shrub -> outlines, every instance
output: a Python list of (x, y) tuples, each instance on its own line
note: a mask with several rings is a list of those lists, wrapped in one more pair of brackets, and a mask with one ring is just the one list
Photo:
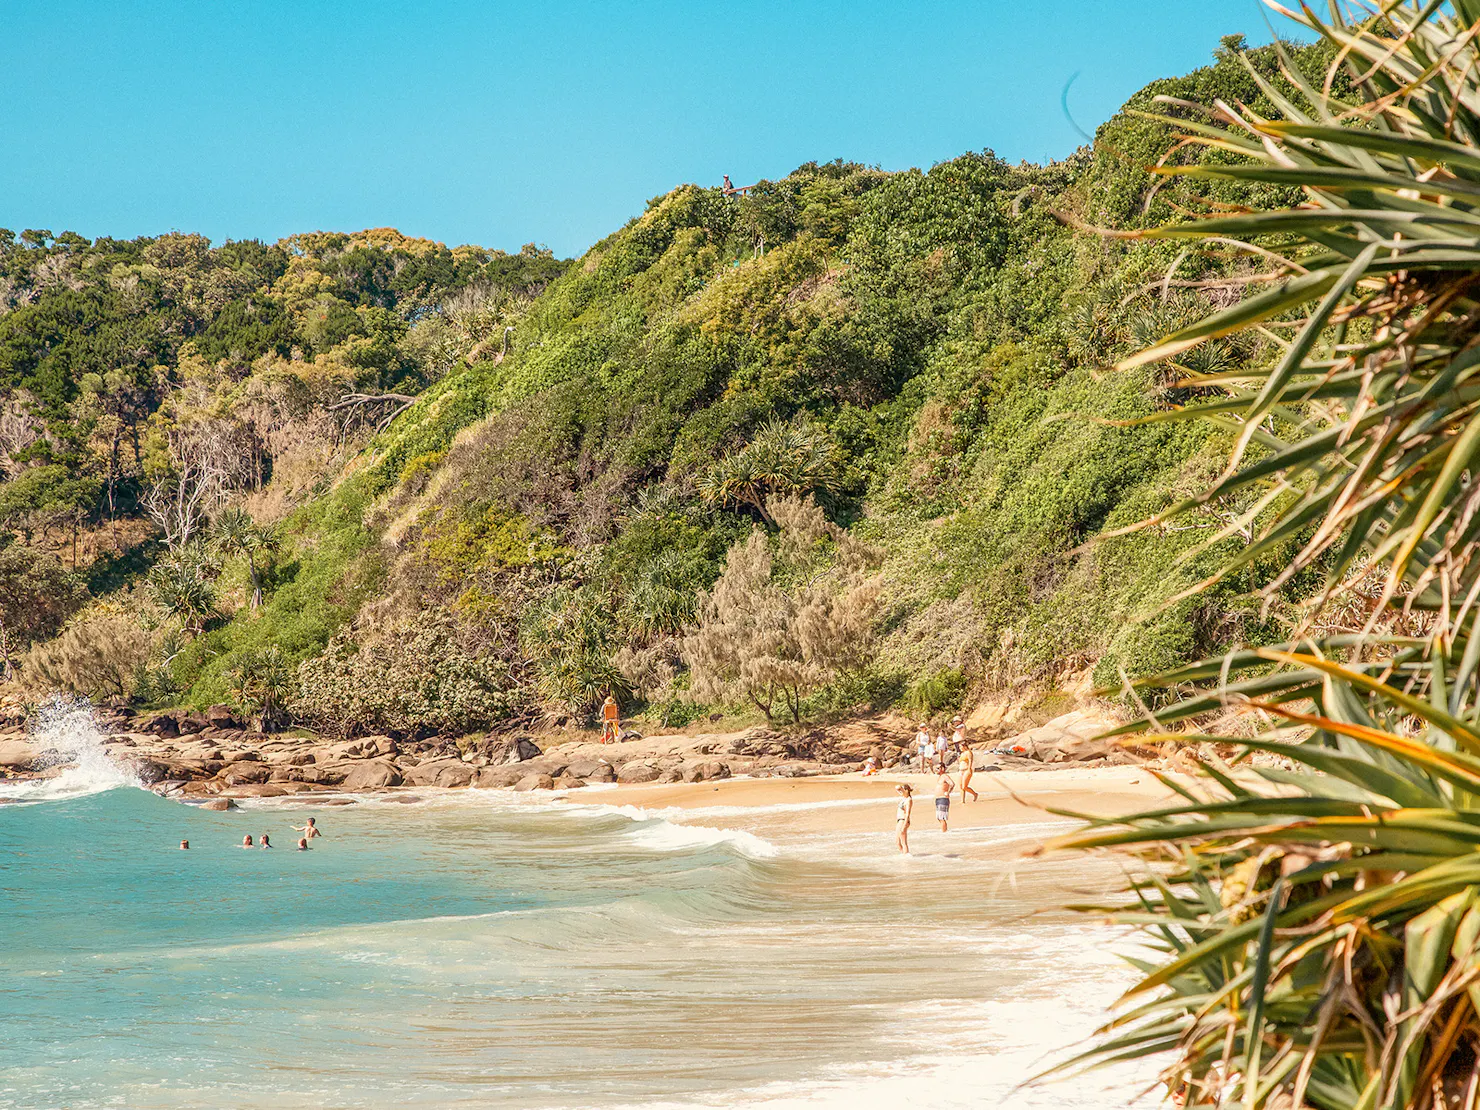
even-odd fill
[(433, 614), (421, 614), (408, 622), (368, 632), (357, 638), (349, 629), (335, 635), (323, 653), (302, 663), (298, 670), (298, 693), (289, 708), (293, 715), (322, 731), (342, 735), (382, 732), (414, 736), (475, 731), (498, 724), (521, 706), (522, 694), (498, 660), (478, 655), (466, 645), (453, 620)]
[(96, 701), (110, 699), (130, 699), (134, 695), (137, 674), (149, 664), (150, 638), (133, 617), (111, 608), (99, 608), (82, 614), (72, 620), (56, 639), (33, 646), (23, 659), (21, 673), (23, 686), (42, 696), (58, 690), (73, 692)]

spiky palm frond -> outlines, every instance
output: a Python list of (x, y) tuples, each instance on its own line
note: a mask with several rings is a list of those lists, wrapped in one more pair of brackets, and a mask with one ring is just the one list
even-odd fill
[(1449, 5), (1391, 1), (1356, 18), (1318, 18), (1308, 7), (1289, 14), (1336, 45), (1365, 101), (1347, 104), (1307, 82), (1294, 65), (1286, 65), (1284, 86), (1248, 68), (1282, 118), (1264, 118), (1245, 105), (1212, 104), (1212, 122), (1155, 116), (1180, 130), (1183, 144), (1207, 146), (1242, 158), (1156, 168), (1160, 174), (1302, 187), (1307, 200), (1294, 210), (1246, 211), (1131, 233), (1136, 236), (1256, 243), (1260, 265), (1272, 265), (1267, 281), (1242, 301), (1166, 335), (1121, 365), (1128, 367), (1171, 358), (1186, 366), (1190, 351), (1255, 328), (1278, 346), (1278, 358), (1210, 373), (1222, 360), (1195, 360), (1189, 384), (1221, 387), (1227, 399), (1155, 418), (1198, 416), (1222, 422), (1236, 438), (1228, 470), (1195, 504), (1248, 493), (1270, 508), (1256, 540), (1222, 570), (1233, 571), (1300, 537), (1300, 551), (1270, 588), (1321, 562), (1335, 585), (1362, 554), (1385, 573), (1385, 594), (1434, 612), (1446, 628), (1464, 601), (1480, 593), (1480, 490), (1471, 473), (1480, 453), (1480, 119), (1480, 43), (1473, 30), (1480, 4), (1463, 0)]
[[(1295, 666), (1311, 686), (1267, 689), (1247, 703), (1280, 724), (1257, 738), (1186, 734), (1178, 739), (1285, 755), (1298, 769), (1259, 767), (1252, 776), (1209, 765), (1206, 793), (1176, 784), (1186, 802), (1118, 819), (1097, 819), (1046, 847), (1133, 851), (1147, 864), (1129, 905), (1111, 908), (1121, 920), (1145, 927), (1154, 951), (1121, 1014), (1105, 1027), (1088, 1060), (1172, 1053), (1167, 1080), (1189, 1094), (1188, 1106), (1313, 1106), (1331, 1110), (1440, 1106), (1434, 1091), (1462, 1091), (1480, 1075), (1480, 735), (1424, 702), (1379, 700), (1378, 706), (1352, 695), (1373, 683), (1373, 675), (1310, 655), (1270, 652)], [(1315, 707), (1294, 709), (1283, 698), (1297, 691)]]
[[(1209, 120), (1159, 117), (1220, 157), (1158, 172), (1303, 189), (1305, 201), (1295, 209), (1222, 213), (1130, 235), (1211, 240), (1243, 249), (1268, 272), (1243, 300), (1166, 335), (1122, 366), (1170, 360), (1197, 389), (1226, 395), (1150, 419), (1206, 418), (1225, 427), (1234, 441), (1226, 473), (1209, 489), (1171, 511), (1241, 498), (1246, 509), (1213, 543), (1252, 527), (1254, 538), (1224, 562), (1220, 577), (1294, 543), (1298, 553), (1267, 587), (1276, 592), (1304, 569), (1320, 568), (1331, 592), (1364, 573), (1380, 582), (1363, 597), (1364, 627), (1355, 633), (1241, 651), (1138, 684), (1183, 694), (1127, 730), (1222, 718), (1238, 727), (1181, 740), (1232, 745), (1235, 753), (1282, 752), (1298, 769), (1206, 767), (1208, 793), (1168, 779), (1186, 803), (1091, 825), (1054, 846), (1132, 851), (1147, 865), (1120, 917), (1143, 928), (1155, 949), (1123, 1011), (1084, 1058), (1093, 1061), (1168, 1053), (1168, 1080), (1185, 1087), (1189, 1106), (1404, 1110), (1475, 1106), (1480, 1090), (1480, 43), (1480, 0), (1389, 0), (1320, 17), (1308, 6), (1288, 13), (1337, 49), (1331, 80), (1316, 87), (1288, 64), (1284, 84), (1249, 70), (1279, 118), (1222, 102), (1209, 106)], [(1230, 368), (1196, 350), (1257, 331), (1275, 356)], [(1396, 606), (1426, 615), (1401, 625), (1411, 636), (1374, 634), (1376, 622)]]

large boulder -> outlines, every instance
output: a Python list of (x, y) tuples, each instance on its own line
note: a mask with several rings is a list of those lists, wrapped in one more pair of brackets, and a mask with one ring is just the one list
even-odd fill
[(239, 730), (244, 728), (244, 723), (232, 708), (223, 704), (208, 706), (203, 715), (210, 728), (226, 730)]
[(220, 811), (224, 811), (237, 808), (236, 803), (229, 798), (222, 797), (209, 800), (200, 804), (200, 808), (205, 810)]
[(467, 786), (471, 783), (477, 769), (457, 759), (450, 758), (425, 762), (405, 772), (404, 780), (407, 785), (420, 786), (453, 787)]
[(603, 782), (616, 782), (616, 775), (615, 768), (609, 763), (604, 760), (579, 760), (569, 764), (564, 770), (566, 775), (588, 781)]
[(529, 773), (524, 768), (516, 764), (511, 766), (482, 768), (477, 771), (473, 785), (482, 788), (511, 788)]
[(181, 778), (180, 774), (170, 766), (156, 761), (144, 759), (135, 759), (123, 765), (131, 771), (141, 784), (147, 786), (152, 786), (170, 778)]
[(512, 789), (523, 792), (538, 789), (555, 789), (555, 780), (549, 774), (533, 773), (524, 776), (514, 785)]
[(649, 764), (637, 762), (623, 764), (616, 772), (616, 782), (626, 784), (638, 784), (656, 781), (662, 773), (659, 769)]
[(375, 735), (361, 738), (358, 742), (363, 757), (373, 758), (397, 755), (398, 747), (396, 743), (391, 737), (383, 735)]
[(567, 773), (554, 778), (553, 783), (553, 788), (564, 790), (583, 788), (588, 785), (585, 781)]
[(1027, 757), (1046, 763), (1089, 760), (1108, 757), (1111, 752), (1117, 750), (1117, 740), (1104, 738), (1103, 734), (1116, 727), (1119, 722), (1103, 713), (1090, 710), (1075, 710), (1005, 741), (999, 748), (1014, 751), (1020, 749)]
[(726, 778), (730, 777), (730, 769), (725, 763), (717, 761), (704, 762), (687, 764), (681, 770), (682, 781), (690, 783)]
[(348, 791), (371, 790), (401, 785), (404, 777), (394, 763), (385, 759), (375, 759), (356, 763), (345, 774), (343, 780), (339, 784), (341, 788)]
[(266, 783), (271, 778), (271, 769), (264, 764), (250, 761), (239, 761), (228, 764), (219, 776), (229, 786)]
[(0, 740), (0, 769), (12, 772), (30, 771), (36, 767), (40, 752), (31, 742), (21, 739)]
[(510, 764), (532, 760), (541, 756), (542, 751), (529, 737), (518, 737), (510, 740), (504, 754), (503, 762)]

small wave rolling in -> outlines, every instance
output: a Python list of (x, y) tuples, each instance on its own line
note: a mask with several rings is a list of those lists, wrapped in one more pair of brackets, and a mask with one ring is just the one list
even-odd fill
[[(891, 859), (891, 832), (842, 840), (834, 857), (737, 831), (704, 828), (605, 807), (535, 805), (499, 792), (470, 792), (409, 804), (380, 797), (334, 808), (287, 798), (214, 813), (154, 797), (106, 760), (84, 713), (50, 720), (48, 738), (78, 761), (51, 781), (6, 787), (11, 804), (0, 805), (0, 1030), (0, 1107), (691, 1107), (732, 1106), (1121, 1107), (1143, 1087), (1138, 1075), (1106, 1073), (1043, 1088), (1016, 1089), (1056, 1049), (1088, 1031), (1128, 977), (1098, 935), (1059, 915), (1033, 916), (1083, 875), (1049, 862), (1012, 868), (1018, 846), (1006, 835), (999, 860), (939, 868)], [(293, 827), (312, 814), (328, 834), (308, 852), (293, 851)], [(237, 846), (266, 830), (279, 847), (265, 851)]]

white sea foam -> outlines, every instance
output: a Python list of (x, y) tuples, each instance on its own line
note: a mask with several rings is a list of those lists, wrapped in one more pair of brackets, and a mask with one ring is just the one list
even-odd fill
[(43, 705), (34, 716), (31, 731), (32, 741), (40, 751), (55, 753), (46, 758), (49, 765), (62, 767), (61, 774), (51, 778), (0, 785), (0, 796), (31, 802), (72, 799), (122, 787), (143, 787), (136, 775), (113, 760), (104, 747), (104, 735), (97, 725), (91, 704), (85, 699), (57, 696)]
[(756, 859), (774, 858), (778, 853), (777, 847), (764, 839), (746, 831), (722, 829), (698, 825), (681, 825), (661, 819), (647, 821), (628, 833), (628, 840), (643, 847), (660, 851), (679, 851), (710, 846), (726, 845), (743, 855)]

